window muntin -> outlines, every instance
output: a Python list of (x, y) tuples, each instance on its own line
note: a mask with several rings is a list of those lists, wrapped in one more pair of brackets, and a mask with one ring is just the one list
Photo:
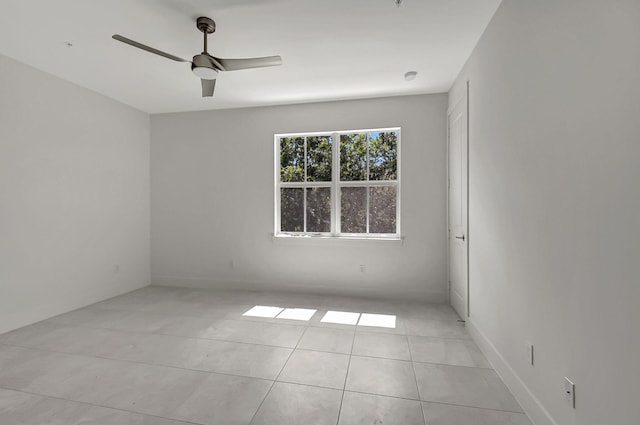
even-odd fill
[(293, 235), (400, 238), (399, 192), (399, 173), (400, 128), (283, 135), (275, 135), (276, 165), (275, 236)]

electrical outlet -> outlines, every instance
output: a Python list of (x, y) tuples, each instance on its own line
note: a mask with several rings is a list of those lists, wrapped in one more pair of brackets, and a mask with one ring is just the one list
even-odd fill
[(113, 271), (116, 275), (117, 274), (120, 272), (120, 266), (119, 264), (115, 264), (113, 267)]
[(534, 366), (534, 347), (532, 343), (528, 342), (527, 343), (527, 357), (528, 361), (531, 366)]
[(564, 378), (565, 382), (565, 397), (567, 402), (571, 407), (575, 409), (576, 405), (575, 392), (575, 384), (568, 378), (566, 377)]

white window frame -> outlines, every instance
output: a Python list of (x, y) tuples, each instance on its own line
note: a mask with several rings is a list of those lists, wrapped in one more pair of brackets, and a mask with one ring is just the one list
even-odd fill
[[(401, 127), (396, 127), (369, 129), (298, 133), (282, 133), (274, 135), (274, 237), (299, 237), (357, 239), (378, 239), (401, 240)], [(397, 180), (390, 180), (340, 181), (340, 136), (344, 134), (379, 132), (392, 132), (397, 132)], [(306, 175), (306, 138), (315, 136), (330, 136), (332, 140), (332, 180), (324, 182), (280, 182), (280, 139), (286, 137), (305, 137), (305, 177)], [(281, 206), (281, 188), (302, 188), (304, 192), (303, 203), (303, 228), (306, 228), (306, 189), (315, 187), (328, 187), (331, 191), (331, 227), (330, 232), (280, 232)], [(369, 207), (370, 187), (396, 187), (396, 233), (369, 233)], [(340, 192), (343, 187), (365, 187), (367, 200), (366, 229), (368, 233), (339, 233), (341, 216), (341, 201)], [(367, 161), (367, 178), (369, 173), (369, 161)]]

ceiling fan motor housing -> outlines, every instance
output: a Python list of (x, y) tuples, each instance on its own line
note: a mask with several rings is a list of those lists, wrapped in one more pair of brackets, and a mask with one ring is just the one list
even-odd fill
[(218, 71), (213, 64), (210, 58), (205, 54), (194, 55), (191, 68), (194, 74), (203, 79), (212, 80), (217, 78)]

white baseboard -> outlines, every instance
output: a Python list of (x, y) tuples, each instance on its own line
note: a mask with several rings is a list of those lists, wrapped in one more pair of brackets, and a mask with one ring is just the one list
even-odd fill
[(513, 394), (531, 421), (535, 425), (558, 425), (558, 424), (516, 373), (480, 328), (474, 323), (472, 319), (468, 318), (466, 322), (466, 326), (473, 339), (484, 354), (489, 362)]

